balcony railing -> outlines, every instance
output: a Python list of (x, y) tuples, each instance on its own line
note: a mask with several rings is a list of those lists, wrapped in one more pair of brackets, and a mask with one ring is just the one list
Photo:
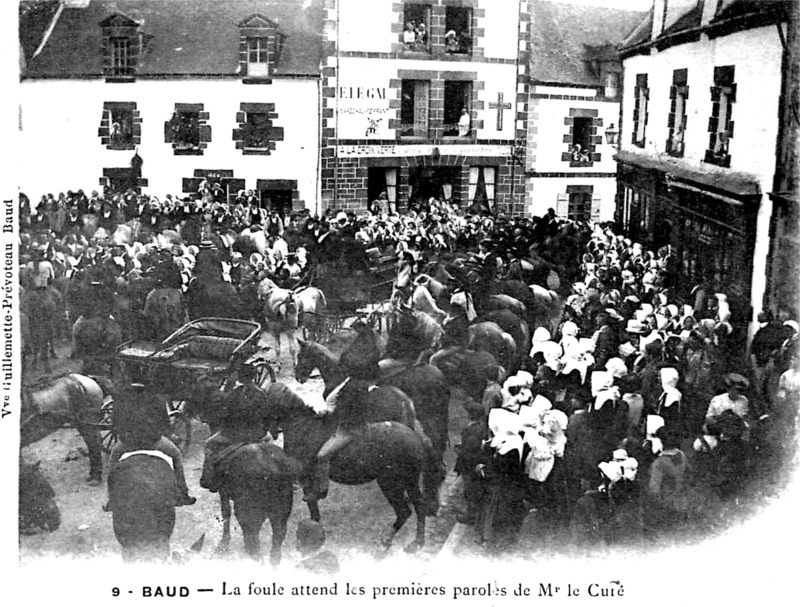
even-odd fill
[(415, 122), (413, 123), (401, 123), (400, 128), (400, 137), (427, 137), (429, 133), (429, 128), (427, 122)]

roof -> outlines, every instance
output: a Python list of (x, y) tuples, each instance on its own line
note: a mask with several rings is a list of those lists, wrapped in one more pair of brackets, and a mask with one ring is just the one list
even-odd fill
[(534, 1), (533, 9), (531, 77), (533, 81), (598, 86), (602, 85), (599, 74), (593, 73), (588, 64), (587, 47), (617, 46), (645, 16), (644, 12), (541, 1)]
[[(102, 77), (102, 29), (99, 23), (113, 14), (120, 14), (139, 22), (141, 31), (149, 38), (146, 51), (137, 70), (137, 76), (237, 75), (239, 66), (239, 23), (252, 15), (259, 14), (277, 23), (285, 39), (274, 75), (319, 75), (322, 49), (322, 0), (88, 0), (82, 3), (66, 4), (41, 53), (28, 61), (27, 77)], [(32, 29), (38, 23), (22, 19), (20, 23), (20, 40), (30, 40), (35, 36)], [(39, 43), (23, 42), (24, 48), (36, 47)]]
[(792, 0), (721, 0), (713, 17), (708, 24), (703, 25), (702, 20), (704, 2), (697, 0), (693, 3), (676, 5), (668, 16), (671, 24), (655, 38), (651, 40), (653, 23), (653, 10), (651, 9), (646, 17), (620, 45), (620, 52), (624, 55), (639, 51), (653, 44), (660, 48), (686, 40), (686, 36), (692, 33), (697, 33), (701, 29), (710, 35), (715, 31), (724, 32), (755, 27), (782, 20), (786, 20)]

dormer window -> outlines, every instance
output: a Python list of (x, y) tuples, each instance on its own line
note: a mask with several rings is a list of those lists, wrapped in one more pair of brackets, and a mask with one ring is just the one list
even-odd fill
[(248, 49), (247, 75), (251, 77), (269, 77), (269, 67), (268, 38), (251, 37), (247, 39)]
[(239, 23), (240, 39), (240, 71), (246, 82), (267, 83), (276, 66), (282, 46), (284, 35), (278, 31), (278, 24), (256, 13)]
[(109, 81), (129, 81), (135, 77), (137, 69), (143, 48), (143, 42), (148, 38), (139, 30), (139, 23), (121, 14), (114, 14), (99, 23), (103, 31), (103, 68), (104, 74)]

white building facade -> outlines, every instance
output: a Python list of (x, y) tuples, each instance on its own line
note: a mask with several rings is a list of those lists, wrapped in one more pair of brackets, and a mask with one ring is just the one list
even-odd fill
[(531, 25), (530, 92), (526, 166), (526, 213), (543, 217), (551, 207), (561, 219), (610, 221), (614, 218), (616, 191), (615, 141), (618, 131), (621, 90), (621, 66), (616, 47), (643, 17), (644, 13), (534, 0)]
[(28, 58), (21, 85), (20, 139), (23, 171), (19, 178), (20, 188), (34, 200), (49, 192), (135, 189), (154, 196), (193, 194), (203, 180), (222, 186), (229, 199), (242, 190), (256, 191), (263, 205), (284, 212), (305, 206), (313, 210), (318, 198), (319, 119), (319, 78), (321, 43), (321, 10), (318, 3), (307, 3), (307, 8), (276, 2), (230, 2), (206, 0), (191, 3), (94, 0), (62, 3), (51, 18), (39, 45)]
[(776, 170), (779, 104), (782, 83), (781, 62), (783, 51), (780, 28), (784, 18), (782, 2), (764, 3), (731, 0), (668, 2), (657, 0), (649, 16), (622, 46), (624, 61), (624, 91), (619, 176), (618, 222), (631, 237), (657, 247), (671, 245), (681, 282), (674, 287), (687, 291), (700, 282), (728, 295), (738, 319), (751, 320), (767, 303), (770, 227), (773, 205), (770, 195)]

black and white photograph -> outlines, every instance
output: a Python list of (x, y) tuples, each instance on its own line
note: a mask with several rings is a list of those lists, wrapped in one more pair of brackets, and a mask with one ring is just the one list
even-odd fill
[(3, 486), (2, 561), (10, 603), (148, 604), (181, 599), (197, 605), (271, 601), (278, 605), (376, 604), (614, 604), (795, 603), (800, 409), (800, 0), (10, 0), (2, 6), (1, 105), (3, 289), (0, 295)]

